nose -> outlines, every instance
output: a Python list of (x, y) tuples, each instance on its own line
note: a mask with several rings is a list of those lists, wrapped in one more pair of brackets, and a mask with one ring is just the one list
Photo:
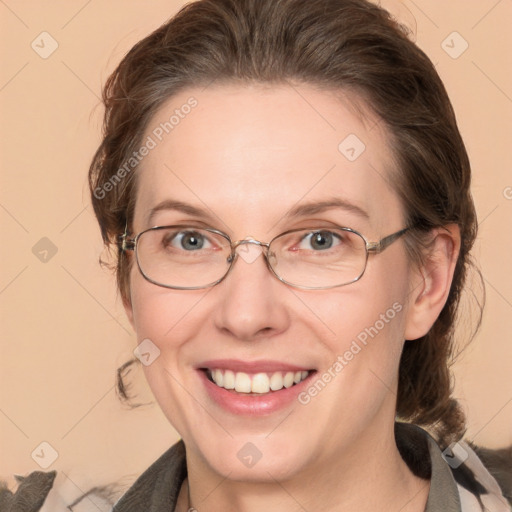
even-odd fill
[(237, 243), (235, 260), (229, 273), (224, 280), (215, 287), (216, 297), (218, 305), (215, 311), (215, 323), (217, 328), (240, 340), (251, 341), (264, 337), (272, 336), (285, 330), (289, 323), (289, 316), (286, 307), (286, 301), (289, 295), (286, 285), (274, 277), (268, 267), (264, 256), (262, 243), (252, 240), (246, 240)]

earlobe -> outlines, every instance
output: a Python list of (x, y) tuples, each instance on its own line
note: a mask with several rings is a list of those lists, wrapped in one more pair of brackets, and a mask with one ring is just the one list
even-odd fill
[(423, 264), (417, 273), (419, 281), (411, 292), (406, 322), (405, 339), (412, 340), (422, 337), (429, 331), (441, 312), (448, 298), (460, 249), (460, 230), (456, 224), (451, 224), (438, 229), (433, 233), (434, 239)]

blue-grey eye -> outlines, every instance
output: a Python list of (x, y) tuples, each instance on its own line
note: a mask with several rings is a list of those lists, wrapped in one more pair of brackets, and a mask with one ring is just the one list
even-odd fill
[(180, 231), (168, 237), (168, 243), (173, 247), (178, 249), (182, 249), (186, 251), (193, 251), (211, 247), (210, 246), (210, 243), (206, 236), (201, 233), (197, 231)]
[(318, 231), (309, 233), (301, 240), (309, 244), (309, 247), (298, 246), (300, 249), (304, 249), (325, 250), (332, 248), (334, 244), (338, 245), (341, 241), (339, 236), (332, 232), (327, 230)]

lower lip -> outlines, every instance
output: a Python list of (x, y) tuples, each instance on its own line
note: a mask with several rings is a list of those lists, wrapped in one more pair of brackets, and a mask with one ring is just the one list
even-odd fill
[(233, 390), (227, 390), (218, 386), (209, 380), (204, 370), (198, 370), (199, 375), (202, 380), (211, 399), (228, 412), (239, 415), (256, 416), (267, 415), (282, 409), (294, 402), (297, 398), (298, 394), (308, 386), (310, 379), (315, 372), (311, 372), (306, 379), (288, 388), (283, 388), (278, 391), (271, 391), (266, 394), (252, 394), (238, 393)]

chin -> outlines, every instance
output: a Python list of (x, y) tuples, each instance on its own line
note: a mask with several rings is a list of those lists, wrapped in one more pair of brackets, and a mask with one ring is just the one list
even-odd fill
[(209, 437), (197, 440), (184, 436), (184, 440), (188, 451), (194, 446), (194, 450), (199, 452), (199, 456), (214, 472), (232, 480), (252, 482), (267, 482), (284, 481), (291, 478), (307, 465), (309, 451), (305, 443), (304, 439), (300, 440), (294, 436), (283, 432), (273, 438), (266, 433), (259, 435), (247, 435), (239, 434), (233, 437), (225, 437), (221, 439)]

